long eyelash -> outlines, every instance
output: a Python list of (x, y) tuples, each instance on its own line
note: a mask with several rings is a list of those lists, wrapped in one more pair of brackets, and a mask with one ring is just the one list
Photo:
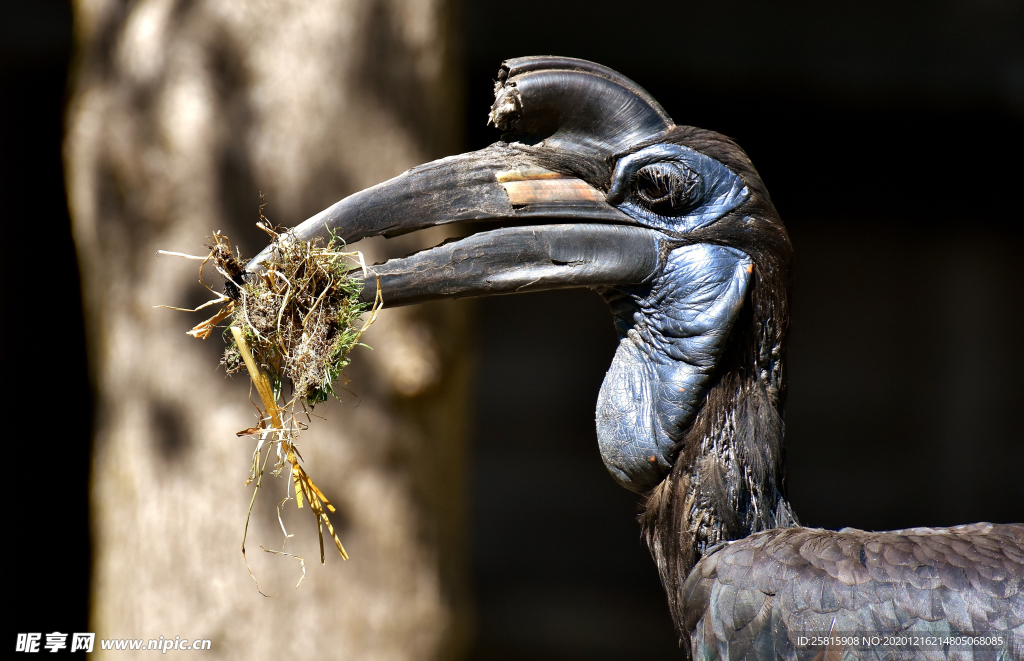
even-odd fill
[[(639, 174), (637, 191), (644, 200), (650, 204), (663, 204), (667, 201), (670, 207), (675, 209), (685, 204), (689, 199), (698, 179), (697, 174), (688, 168), (684, 168), (683, 173), (663, 166), (654, 165), (643, 169)], [(654, 188), (655, 196), (647, 192)], [(644, 182), (649, 183), (650, 187), (643, 186)]]

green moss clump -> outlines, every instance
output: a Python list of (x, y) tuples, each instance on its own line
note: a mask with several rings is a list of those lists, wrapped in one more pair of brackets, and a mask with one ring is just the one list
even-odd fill
[[(350, 361), (350, 351), (355, 347), (369, 322), (363, 323), (359, 318), (367, 311), (376, 312), (376, 308), (359, 300), (363, 281), (353, 275), (359, 253), (345, 252), (344, 247), (333, 235), (326, 244), (321, 240), (305, 241), (286, 235), (278, 237), (273, 255), (262, 264), (259, 273), (249, 273), (242, 279), (242, 261), (232, 253), (226, 239), (216, 234), (211, 250), (218, 269), (226, 278), (226, 293), (233, 301), (230, 325), (240, 329), (257, 363), (270, 379), (276, 396), (282, 396), (284, 384), (290, 383), (291, 390), (284, 399), (312, 407), (335, 394), (334, 384)], [(230, 375), (245, 368), (235, 341), (230, 341), (221, 363)]]

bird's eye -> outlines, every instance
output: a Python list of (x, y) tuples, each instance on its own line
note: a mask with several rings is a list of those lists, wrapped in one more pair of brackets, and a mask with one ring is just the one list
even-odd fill
[(638, 170), (634, 179), (634, 187), (636, 195), (645, 207), (656, 213), (663, 215), (674, 215), (691, 209), (699, 199), (702, 186), (700, 175), (692, 169), (681, 163), (656, 163), (647, 165)]

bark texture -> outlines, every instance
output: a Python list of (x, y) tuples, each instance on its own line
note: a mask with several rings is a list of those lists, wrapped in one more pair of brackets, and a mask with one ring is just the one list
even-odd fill
[[(344, 401), (322, 405), (300, 445), (308, 472), (339, 509), (332, 518), (352, 559), (344, 563), (327, 540), (327, 566), (320, 567), (312, 514), (287, 502), (282, 509), (290, 538), (283, 549), (304, 556), (308, 575), (297, 590), (298, 562), (260, 552), (260, 544), (280, 550), (283, 538), (274, 506), (285, 495), (286, 479), (271, 478), (255, 504), (247, 545), (250, 562), (268, 599), (257, 593), (239, 549), (251, 487), (244, 487), (252, 445), (233, 433), (254, 424), (246, 378), (227, 379), (215, 366), (223, 346), (217, 336), (201, 343), (184, 332), (203, 317), (153, 308), (157, 303), (191, 307), (207, 297), (196, 281), (197, 263), (154, 255), (157, 249), (199, 253), (205, 236), (222, 229), (251, 257), (267, 240), (254, 226), (261, 190), (272, 222), (292, 225), (346, 195), (460, 147), (449, 0), (79, 0), (75, 6), (78, 59), (67, 119), (65, 154), (69, 199), (83, 279), (92, 372), (98, 403), (91, 494), (94, 558), (91, 625), (98, 638), (210, 638), (217, 658), (435, 659), (459, 657), (465, 641), (467, 604), (463, 572), (463, 483), (466, 308), (456, 302), (385, 311), (365, 340), (375, 351), (357, 349)], [(438, 236), (375, 241), (363, 247), (372, 261), (409, 252)]]

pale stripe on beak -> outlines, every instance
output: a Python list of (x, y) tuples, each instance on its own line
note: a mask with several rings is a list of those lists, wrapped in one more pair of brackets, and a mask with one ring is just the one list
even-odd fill
[(496, 173), (496, 180), (505, 190), (513, 206), (536, 204), (586, 202), (605, 202), (605, 194), (582, 180), (539, 168), (521, 168)]

